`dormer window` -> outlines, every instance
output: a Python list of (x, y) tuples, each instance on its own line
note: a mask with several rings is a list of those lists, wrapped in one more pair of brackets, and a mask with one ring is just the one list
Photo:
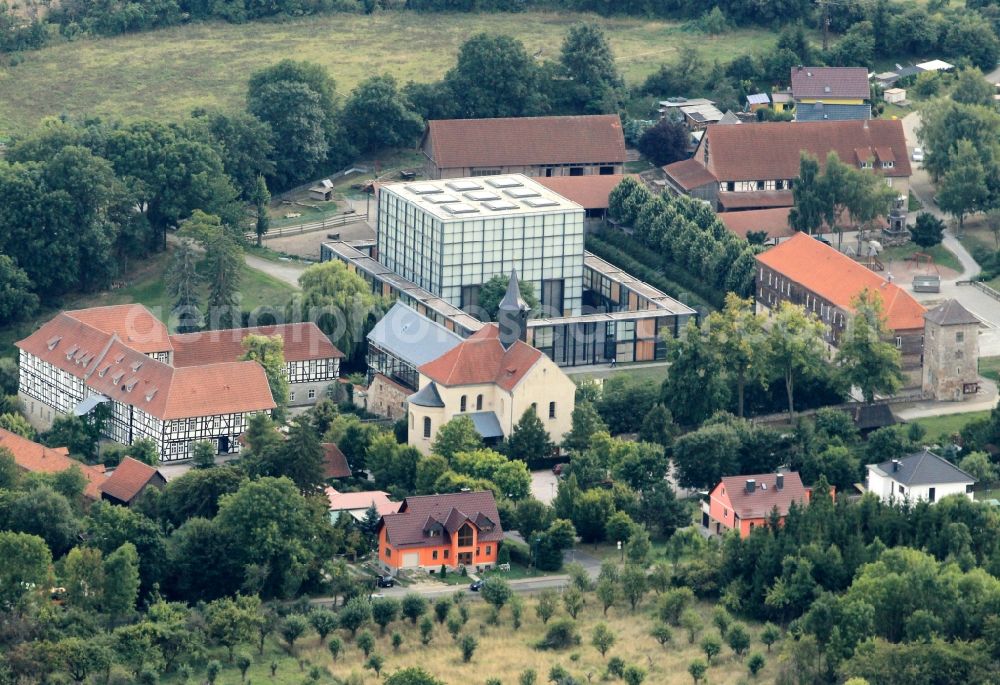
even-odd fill
[(883, 169), (892, 168), (894, 167), (894, 162), (892, 161), (885, 161), (880, 164)]
[(61, 336), (54, 336), (47, 341), (47, 346), (50, 351), (54, 349), (62, 339)]

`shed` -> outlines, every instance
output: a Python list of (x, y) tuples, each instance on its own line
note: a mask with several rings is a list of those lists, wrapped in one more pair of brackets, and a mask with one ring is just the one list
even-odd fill
[(333, 182), (329, 179), (324, 179), (315, 186), (309, 188), (309, 199), (317, 201), (328, 201), (332, 200), (333, 194)]
[(893, 104), (902, 102), (906, 100), (906, 90), (902, 88), (888, 88), (883, 93), (883, 98), (885, 102)]
[(760, 109), (770, 107), (770, 99), (767, 93), (755, 93), (747, 96), (747, 102), (749, 111), (754, 112)]

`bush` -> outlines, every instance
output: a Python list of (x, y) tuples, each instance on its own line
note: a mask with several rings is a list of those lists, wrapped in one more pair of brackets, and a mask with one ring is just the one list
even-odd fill
[(564, 618), (553, 621), (549, 625), (543, 640), (539, 643), (538, 647), (542, 649), (566, 649), (580, 644), (581, 639), (573, 620)]
[(529, 545), (513, 540), (505, 539), (500, 549), (500, 554), (506, 549), (510, 562), (526, 566), (531, 563), (531, 553)]

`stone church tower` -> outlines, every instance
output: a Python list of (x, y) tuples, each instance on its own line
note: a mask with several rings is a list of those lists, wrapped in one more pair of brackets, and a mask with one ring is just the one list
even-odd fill
[(961, 401), (978, 391), (978, 336), (979, 320), (969, 312), (957, 300), (951, 299), (926, 312), (923, 351), (923, 390), (926, 395), (937, 400)]

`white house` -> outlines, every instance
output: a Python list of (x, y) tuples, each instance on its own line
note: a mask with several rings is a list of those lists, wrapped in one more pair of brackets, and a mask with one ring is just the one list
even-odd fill
[(962, 494), (973, 500), (972, 488), (975, 482), (974, 478), (941, 457), (925, 449), (924, 451), (878, 464), (868, 464), (867, 490), (875, 494), (884, 502), (907, 499), (913, 502), (923, 500), (933, 503), (949, 495)]

